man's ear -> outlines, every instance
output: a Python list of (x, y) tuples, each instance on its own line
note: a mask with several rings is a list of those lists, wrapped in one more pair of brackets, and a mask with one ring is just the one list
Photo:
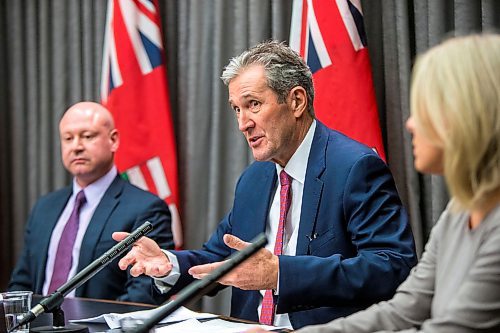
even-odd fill
[(111, 148), (112, 152), (116, 152), (119, 146), (120, 141), (119, 134), (119, 133), (117, 129), (112, 129), (109, 134), (109, 138), (111, 142)]
[(295, 86), (297, 87), (292, 88), (289, 94), (290, 104), (290, 106), (296, 118), (300, 118), (304, 112), (307, 112), (307, 106), (308, 102), (307, 98), (307, 94), (304, 88), (300, 86)]

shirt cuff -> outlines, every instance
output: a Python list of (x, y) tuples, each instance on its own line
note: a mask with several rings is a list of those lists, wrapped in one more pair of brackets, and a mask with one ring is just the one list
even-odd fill
[(161, 293), (167, 293), (173, 287), (180, 277), (180, 268), (178, 260), (176, 256), (168, 251), (162, 250), (171, 262), (173, 266), (169, 274), (166, 276), (158, 278), (153, 278), (156, 286)]

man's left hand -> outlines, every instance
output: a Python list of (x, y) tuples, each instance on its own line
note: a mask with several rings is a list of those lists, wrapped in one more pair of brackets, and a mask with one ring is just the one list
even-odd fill
[[(253, 255), (227, 274), (222, 277), (218, 282), (224, 285), (233, 286), (243, 290), (261, 290), (276, 289), (277, 287), (279, 262), (278, 257), (266, 249), (261, 249)], [(194, 278), (201, 279), (223, 264), (225, 261), (201, 265), (191, 267), (188, 271)], [(243, 241), (237, 237), (226, 233), (224, 236), (224, 241), (227, 246), (231, 248), (239, 251), (251, 244)]]

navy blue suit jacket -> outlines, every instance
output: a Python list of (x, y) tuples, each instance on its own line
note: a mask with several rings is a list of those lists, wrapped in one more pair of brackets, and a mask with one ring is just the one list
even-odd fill
[[(417, 261), (412, 233), (408, 221), (406, 212), (398, 196), (392, 176), (385, 163), (369, 148), (317, 122), (307, 167), (303, 196), (296, 256), (280, 255), (279, 260), (279, 294), (276, 298), (278, 313), (287, 313), (294, 328), (327, 322), (339, 317), (348, 315), (381, 300), (389, 299)], [(265, 231), (267, 218), (277, 183), (276, 164), (269, 162), (255, 162), (244, 171), (237, 184), (232, 210), (222, 221), (202, 250), (173, 252), (178, 256), (182, 276), (171, 291), (175, 292), (192, 281), (187, 271), (191, 266), (222, 260), (232, 252), (225, 245), (222, 238), (225, 233), (232, 234), (246, 241)], [(248, 291), (232, 288), (231, 316), (258, 322), (257, 310), (261, 297), (258, 291)]]
[[(110, 237), (114, 231), (124, 231), (131, 232), (148, 220), (152, 223), (154, 228), (148, 236), (154, 239), (160, 244), (168, 248), (173, 248), (173, 240), (171, 230), (171, 216), (166, 203), (156, 196), (140, 189), (123, 180), (117, 176), (103, 196), (92, 217), (82, 242), (77, 272), (80, 271), (117, 243)], [(72, 187), (70, 186), (51, 193), (39, 199), (32, 210), (26, 227), (24, 248), (13, 272), (9, 286), (9, 290), (31, 290), (36, 293), (42, 294), (48, 250), (51, 235), (57, 221), (72, 193)], [(158, 304), (166, 300), (166, 297), (152, 292), (152, 283), (151, 278), (144, 276), (135, 279), (126, 271), (119, 270), (117, 258), (83, 285), (76, 289), (76, 297), (83, 297)]]

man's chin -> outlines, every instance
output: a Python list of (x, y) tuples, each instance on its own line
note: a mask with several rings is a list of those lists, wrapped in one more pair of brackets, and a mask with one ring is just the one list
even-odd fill
[(76, 177), (86, 177), (84, 176), (90, 173), (90, 170), (86, 167), (82, 165), (80, 167), (80, 165), (78, 166), (74, 166), (69, 170), (72, 175)]
[(271, 161), (271, 159), (268, 155), (260, 154), (256, 154), (254, 151), (253, 156), (254, 160), (256, 161), (263, 162), (267, 161)]
[(87, 168), (74, 168), (70, 170), (70, 172), (75, 178), (83, 180), (87, 180), (90, 178), (92, 178), (92, 172)]

